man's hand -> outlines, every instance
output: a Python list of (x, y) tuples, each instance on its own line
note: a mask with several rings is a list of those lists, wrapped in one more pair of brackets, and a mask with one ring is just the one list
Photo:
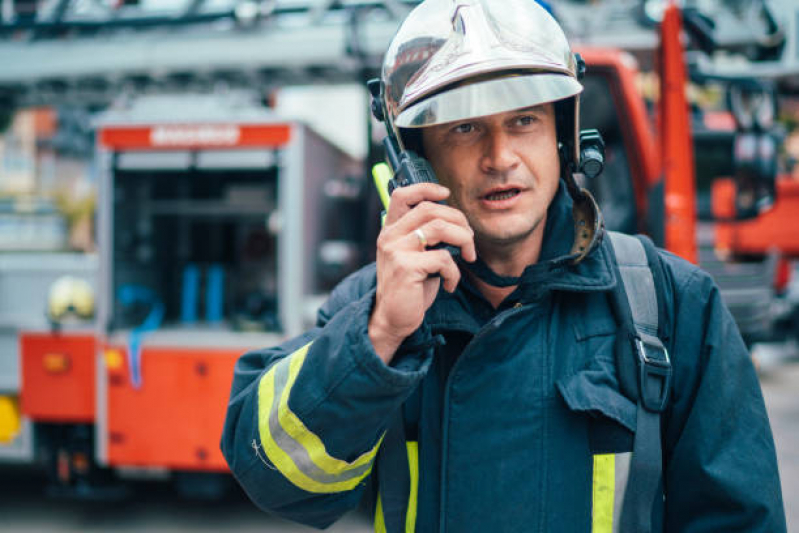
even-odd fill
[[(442, 242), (460, 248), (462, 257), (469, 262), (476, 260), (474, 233), (462, 212), (452, 207), (435, 203), (449, 197), (449, 189), (437, 184), (423, 183), (394, 190), (384, 226), (377, 240), (377, 287), (376, 302), (368, 326), (368, 334), (377, 353), (386, 364), (390, 362), (400, 344), (421, 325), (425, 312), (432, 304), (442, 282), (446, 291), (453, 292), (460, 279), (460, 272), (450, 253), (445, 249), (427, 249)], [(427, 248), (423, 247), (417, 228), (426, 240)], [(432, 277), (436, 273), (441, 277)]]

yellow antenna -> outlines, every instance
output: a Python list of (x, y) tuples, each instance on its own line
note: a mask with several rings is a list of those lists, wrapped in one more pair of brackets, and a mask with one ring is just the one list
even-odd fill
[(389, 208), (390, 200), (390, 196), (388, 190), (388, 182), (393, 178), (393, 173), (390, 168), (386, 163), (382, 162), (373, 166), (372, 171), (373, 180), (378, 191), (381, 202), (384, 208), (383, 212), (381, 215), (381, 225), (385, 225), (386, 214)]
[(388, 183), (392, 178), (393, 174), (389, 167), (386, 163), (382, 162), (373, 166), (372, 170), (372, 174), (374, 182), (379, 194), (381, 202), (386, 212), (389, 208), (390, 198), (388, 191)]

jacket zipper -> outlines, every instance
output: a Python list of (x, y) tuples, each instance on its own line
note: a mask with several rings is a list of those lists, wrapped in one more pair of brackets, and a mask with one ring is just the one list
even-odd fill
[(455, 362), (448, 375), (445, 383), (442, 418), (442, 436), (441, 475), (439, 510), (439, 533), (446, 533), (445, 512), (446, 505), (447, 479), (446, 475), (448, 458), (448, 433), (449, 401), (451, 384), (453, 377), (456, 373), (460, 364), (483, 336), (494, 330), (497, 325), (506, 319), (522, 310), (524, 306), (518, 302), (511, 308), (504, 311), (492, 319), (478, 331)]

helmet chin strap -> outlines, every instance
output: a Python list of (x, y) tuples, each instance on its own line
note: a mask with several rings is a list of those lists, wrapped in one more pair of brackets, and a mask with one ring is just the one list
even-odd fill
[(496, 273), (477, 255), (477, 259), (472, 263), (468, 263), (459, 257), (458, 261), (461, 266), (476, 276), (482, 281), (487, 284), (494, 287), (503, 288), (515, 286), (519, 285), (521, 281), (522, 277), (506, 276), (502, 276)]

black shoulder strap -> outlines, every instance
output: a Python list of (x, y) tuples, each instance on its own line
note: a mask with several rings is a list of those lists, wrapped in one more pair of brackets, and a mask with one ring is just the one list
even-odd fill
[(619, 531), (652, 532), (653, 510), (662, 505), (662, 458), (660, 414), (666, 407), (670, 389), (671, 366), (668, 352), (661, 340), (666, 331), (661, 317), (666, 317), (662, 269), (654, 245), (644, 237), (637, 238), (614, 232), (607, 232), (616, 258), (614, 269), (620, 282), (612, 295), (613, 305), (620, 327), (616, 350), (616, 364), (622, 391), (637, 402), (637, 423), (629, 478), (624, 497)]

